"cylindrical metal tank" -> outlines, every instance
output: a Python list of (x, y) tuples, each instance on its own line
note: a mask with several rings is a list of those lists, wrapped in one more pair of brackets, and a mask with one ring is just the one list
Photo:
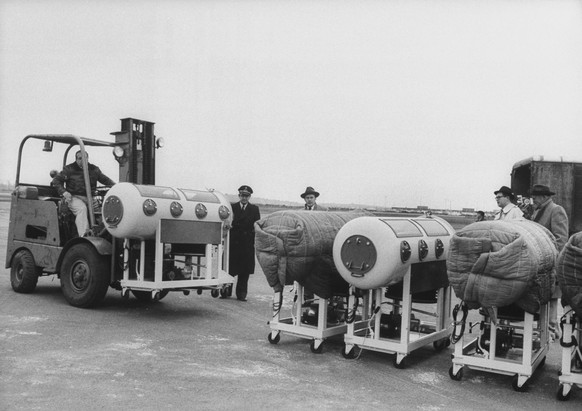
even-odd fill
[(230, 204), (222, 194), (215, 191), (183, 189), (159, 186), (143, 185), (122, 182), (115, 185), (109, 190), (104, 198), (102, 211), (103, 221), (107, 230), (115, 237), (119, 238), (140, 239), (154, 239), (160, 219), (220, 222), (231, 222), (232, 216), (232, 210)]
[(415, 218), (397, 217), (360, 217), (346, 223), (339, 231), (334, 241), (333, 248), (333, 256), (336, 267), (344, 279), (353, 286), (362, 289), (374, 289), (396, 283), (401, 281), (410, 265), (414, 263), (445, 260), (448, 252), (450, 238), (454, 234), (454, 230), (448, 222), (439, 217), (419, 217)]

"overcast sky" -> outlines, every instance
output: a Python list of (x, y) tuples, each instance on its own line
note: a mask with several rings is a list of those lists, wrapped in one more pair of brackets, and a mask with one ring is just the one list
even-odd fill
[[(537, 154), (582, 161), (582, 0), (530, 0), (274, 1), (129, 1), (32, 1), (0, 0), (0, 181), (14, 181), (18, 144), (25, 135), (35, 133), (70, 133), (92, 138), (112, 140), (111, 132), (120, 130), (120, 118), (131, 117), (155, 122), (156, 135), (165, 137), (167, 146), (157, 152), (157, 184), (187, 188), (212, 188), (232, 195), (241, 184), (251, 185), (258, 197), (295, 201), (308, 185), (321, 192), (320, 203), (363, 203), (380, 206), (470, 207), (495, 210), (493, 191), (509, 183), (512, 164)], [(108, 159), (96, 162), (117, 180), (116, 163)]]

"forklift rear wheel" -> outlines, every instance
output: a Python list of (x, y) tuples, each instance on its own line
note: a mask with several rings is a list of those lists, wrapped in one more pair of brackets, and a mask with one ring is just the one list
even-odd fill
[(14, 291), (21, 293), (29, 293), (33, 292), (37, 284), (40, 269), (35, 266), (34, 258), (30, 251), (26, 250), (21, 250), (15, 254), (11, 266), (11, 284)]
[(61, 286), (65, 299), (73, 306), (84, 308), (91, 307), (103, 300), (106, 294), (109, 285), (110, 275), (108, 258), (99, 254), (91, 244), (84, 243), (74, 245), (69, 249), (64, 257), (61, 269)]
[[(131, 290), (132, 294), (140, 301), (146, 302), (152, 300), (152, 296), (150, 291), (135, 290)], [(169, 292), (169, 290), (162, 290), (158, 293), (157, 294), (158, 298), (153, 298), (153, 300), (158, 301), (164, 298)]]

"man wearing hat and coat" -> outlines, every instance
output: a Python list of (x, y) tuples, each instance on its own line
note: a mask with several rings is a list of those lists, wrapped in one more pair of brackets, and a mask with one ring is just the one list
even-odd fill
[(558, 246), (558, 251), (562, 250), (568, 239), (568, 232), (569, 221), (565, 210), (562, 206), (555, 204), (551, 198), (555, 193), (551, 191), (548, 186), (537, 184), (530, 189), (530, 194), (533, 199), (534, 207), (534, 211), (532, 215), (532, 221), (537, 222), (545, 227), (555, 236)]
[[(260, 214), (258, 206), (251, 204), (249, 200), (253, 192), (252, 188), (247, 185), (243, 185), (238, 189), (240, 201), (231, 204), (233, 212), (233, 219), (230, 232), (229, 265), (229, 275), (238, 277), (236, 288), (236, 296), (239, 301), (247, 301), (248, 281), (250, 274), (254, 274), (255, 264), (255, 253), (254, 242), (255, 236), (254, 223), (260, 219)], [(224, 298), (231, 293), (230, 289), (223, 297)]]
[[(546, 228), (553, 234), (556, 240), (559, 253), (564, 247), (568, 239), (569, 222), (565, 210), (562, 206), (555, 204), (551, 198), (555, 193), (550, 190), (548, 186), (538, 184), (534, 184), (530, 192), (534, 205), (534, 211), (532, 215), (532, 220), (540, 224)], [(557, 308), (558, 300), (561, 296), (561, 288), (556, 284), (550, 300), (550, 310), (549, 327), (551, 335), (554, 340), (561, 338), (561, 333), (558, 324)]]
[(320, 193), (314, 190), (314, 188), (310, 186), (306, 188), (305, 192), (300, 195), (305, 201), (305, 210), (310, 211), (327, 211), (327, 208), (321, 206), (316, 203), (316, 198), (319, 197)]
[(515, 196), (511, 189), (506, 186), (502, 186), (500, 189), (494, 192), (497, 204), (501, 209), (499, 213), (495, 215), (494, 220), (500, 220), (523, 219), (523, 213), (517, 205), (513, 203)]

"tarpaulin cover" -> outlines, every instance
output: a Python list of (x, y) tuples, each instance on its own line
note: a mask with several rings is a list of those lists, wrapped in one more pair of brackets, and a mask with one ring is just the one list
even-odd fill
[(470, 309), (480, 308), (503, 307), (514, 303), (525, 311), (535, 314), (541, 306), (549, 301), (555, 280), (555, 265), (557, 254), (556, 242), (552, 234), (544, 227), (528, 220), (518, 220), (500, 221), (496, 220), (473, 223), (456, 232), (451, 240), (447, 262), (447, 275), (457, 297), (467, 303)]
[(347, 293), (348, 285), (338, 272), (334, 265), (332, 251), (334, 238), (341, 227), (347, 222), (355, 218), (370, 214), (363, 211), (345, 212), (318, 212), (293, 210), (295, 211), (276, 211), (255, 223), (255, 248), (258, 261), (266, 277), (269, 284), (275, 292), (282, 291), (285, 285), (291, 285), (295, 280), (309, 291), (323, 298), (328, 298), (334, 295)]
[(562, 298), (563, 302), (569, 305), (575, 312), (579, 318), (582, 318), (582, 232), (572, 235), (557, 259), (557, 277), (559, 286), (562, 292)]

